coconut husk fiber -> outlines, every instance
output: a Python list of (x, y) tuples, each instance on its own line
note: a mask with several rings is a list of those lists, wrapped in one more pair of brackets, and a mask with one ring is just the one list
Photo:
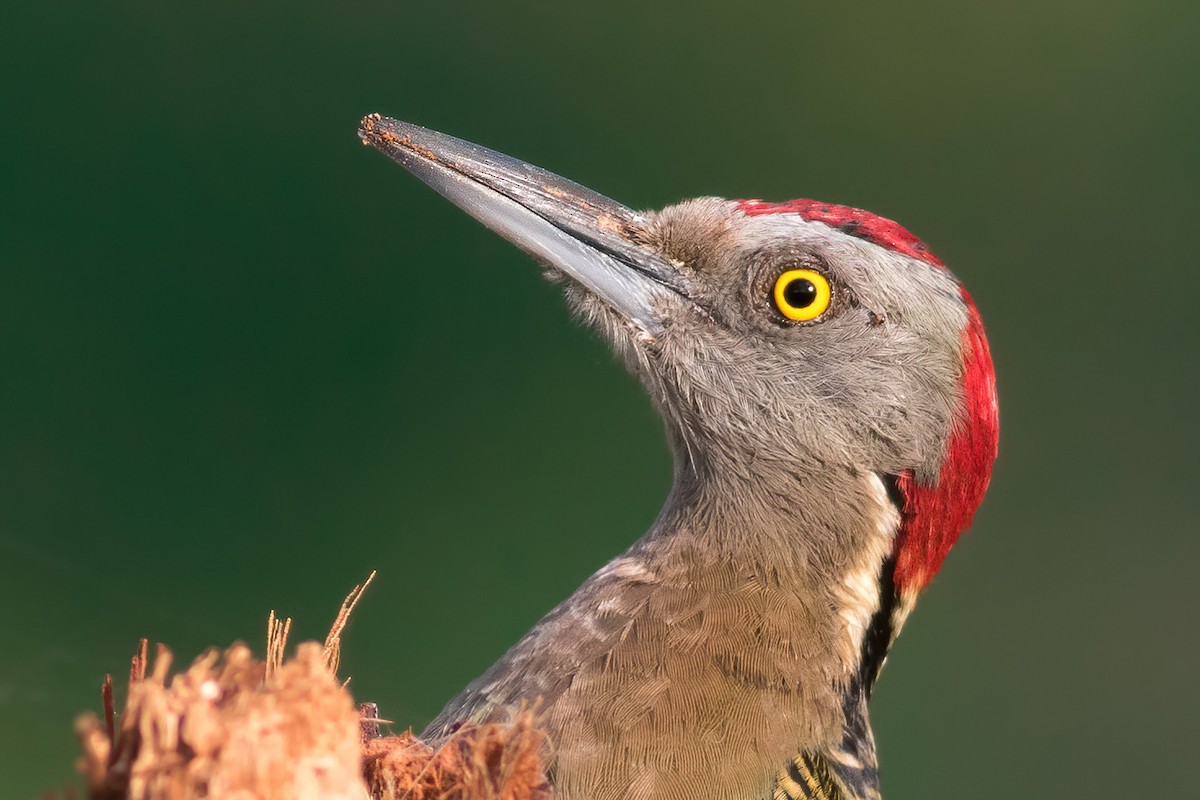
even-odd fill
[(372, 576), (348, 595), (324, 644), (303, 642), (285, 657), (291, 620), (269, 617), (266, 654), (260, 661), (243, 643), (201, 655), (185, 670), (172, 673), (173, 655), (160, 644), (151, 659), (145, 639), (132, 659), (126, 703), (120, 714), (115, 712), (111, 676), (102, 687), (103, 715), (85, 714), (76, 723), (83, 752), (78, 763), (89, 800), (551, 800), (544, 759), (545, 742), (532, 713), (524, 711), (507, 724), (465, 725), (434, 749), (410, 732), (381, 737), (379, 713), (373, 703), (356, 704), (345, 683), (338, 679), (341, 633)]

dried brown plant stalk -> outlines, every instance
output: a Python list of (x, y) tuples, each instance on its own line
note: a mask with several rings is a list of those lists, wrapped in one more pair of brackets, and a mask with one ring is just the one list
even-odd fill
[(273, 609), (269, 614), (268, 621), (265, 663), (266, 671), (265, 680), (270, 682), (282, 667), (285, 657), (287, 640), (291, 629), (292, 621), (291, 617), (281, 620), (276, 617)]
[(340, 665), (341, 653), (341, 636), (349, 620), (350, 616), (366, 589), (374, 579), (377, 571), (372, 571), (363, 583), (354, 587), (344, 600), (325, 640), (323, 651), (329, 671), (336, 676)]

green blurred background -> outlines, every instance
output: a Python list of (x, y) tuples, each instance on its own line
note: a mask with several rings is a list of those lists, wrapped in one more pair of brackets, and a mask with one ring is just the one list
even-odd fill
[(345, 667), (360, 698), (377, 700), (390, 719), (420, 725), (566, 593), (645, 529), (668, 488), (670, 466), (659, 424), (639, 388), (567, 311), (526, 258), (355, 139), (358, 118), (374, 110), (434, 127), (528, 159), (640, 208), (691, 196), (812, 197), (858, 205), (899, 219), (924, 237), (970, 287), (985, 315), (999, 369), (1003, 451), (988, 502), (907, 627), (877, 692), (874, 713), (888, 799), (1192, 795), (1200, 734), (1196, 375), (1200, 140), (1200, 5), (1184, 0), (852, 3), (581, 2), (49, 2), (0, 11), (0, 375), (0, 798), (32, 798), (72, 780), (74, 715), (97, 706), (100, 677), (124, 671), (138, 636), (168, 643), (182, 659), (241, 638), (261, 647), (268, 609), (295, 617), (300, 637), (322, 637), (344, 593), (375, 567), (381, 571), (346, 635)]

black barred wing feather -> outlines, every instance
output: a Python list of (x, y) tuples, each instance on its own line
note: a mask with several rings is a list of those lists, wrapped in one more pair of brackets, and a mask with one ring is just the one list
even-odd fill
[(850, 756), (846, 753), (831, 754), (805, 753), (799, 756), (784, 770), (780, 771), (771, 800), (880, 800), (877, 775), (874, 765), (863, 765), (853, 755), (845, 760), (836, 760), (840, 756)]
[(822, 756), (815, 754), (801, 754), (784, 770), (779, 773), (772, 800), (849, 800), (829, 770), (827, 762)]
[(873, 735), (868, 722), (866, 696), (855, 692), (846, 706), (846, 726), (841, 746), (824, 751), (802, 753), (778, 775), (772, 800), (880, 800), (877, 757)]

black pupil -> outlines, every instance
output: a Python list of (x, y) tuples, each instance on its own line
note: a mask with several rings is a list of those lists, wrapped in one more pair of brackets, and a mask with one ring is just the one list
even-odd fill
[(810, 279), (799, 278), (791, 281), (784, 287), (783, 295), (788, 304), (795, 308), (806, 308), (816, 301), (817, 293), (817, 288)]

